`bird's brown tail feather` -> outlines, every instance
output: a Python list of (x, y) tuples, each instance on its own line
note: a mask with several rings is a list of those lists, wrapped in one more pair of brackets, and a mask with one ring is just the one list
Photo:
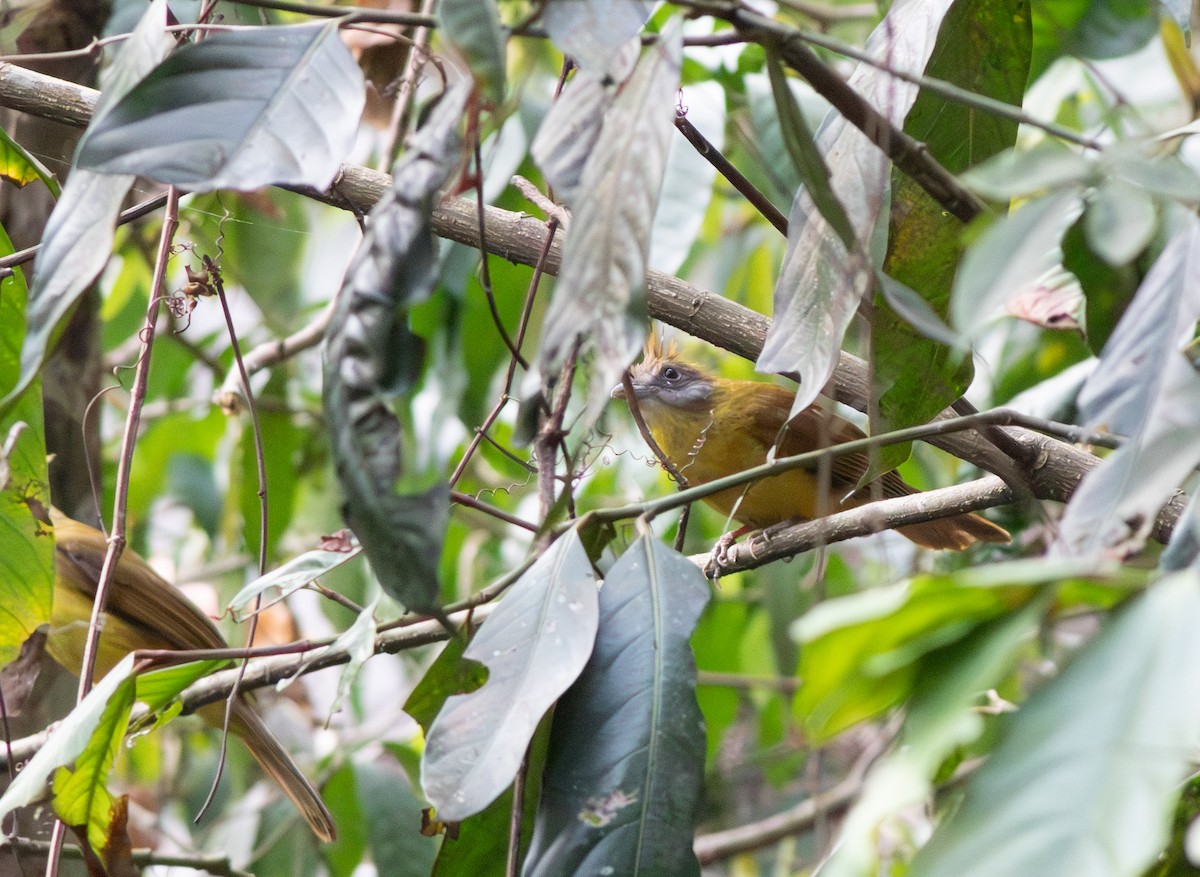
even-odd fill
[(923, 547), (938, 550), (963, 550), (977, 541), (1001, 544), (1007, 544), (1011, 538), (1007, 530), (976, 514), (966, 514), (953, 517), (929, 521), (897, 528), (897, 531), (913, 542)]
[(258, 764), (280, 787), (297, 808), (316, 835), (326, 843), (335, 840), (336, 833), (332, 818), (320, 796), (278, 741), (271, 733), (250, 704), (243, 700), (239, 700), (235, 703), (232, 721), (233, 729), (242, 739)]

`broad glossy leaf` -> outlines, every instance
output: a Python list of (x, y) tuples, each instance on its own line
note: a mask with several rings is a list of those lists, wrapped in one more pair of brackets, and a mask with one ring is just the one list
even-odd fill
[(648, 536), (642, 536), (612, 566), (600, 591), (601, 624), (593, 653), (582, 676), (559, 703), (554, 715), (550, 749), (532, 845), (524, 866), (524, 877), (610, 872), (623, 875), (699, 875), (699, 867), (691, 847), (700, 801), (705, 749), (704, 727), (695, 698), (695, 664), (688, 641), (708, 597), (708, 587), (695, 565)]
[(1009, 877), (1016, 874), (1077, 874), (1092, 877), (1125, 877), (1142, 873), (1163, 848), (1180, 782), (1189, 772), (1190, 754), (1200, 743), (1200, 640), (1194, 633), (1200, 618), (1200, 575), (1189, 570), (1161, 580), (1124, 610), (1080, 652), (1058, 677), (1038, 690), (1009, 721), (998, 747), (968, 784), (965, 801), (937, 830), (913, 863), (913, 877)]
[[(788, 245), (774, 292), (774, 318), (756, 367), (763, 372), (792, 372), (801, 379), (794, 410), (805, 408), (816, 399), (836, 367), (844, 334), (862, 299), (873, 283), (871, 267), (852, 257), (813, 204), (809, 193), (803, 188), (796, 193), (789, 217)], [(815, 137), (831, 173), (831, 187), (844, 205), (857, 241), (867, 242), (885, 205), (890, 163), (880, 150), (841, 116), (832, 112)], [(923, 69), (934, 47), (938, 27), (952, 0), (908, 1), (895, 3), (867, 41), (866, 52), (903, 69)], [(917, 97), (917, 88), (868, 65), (859, 64), (848, 83), (898, 126)]]
[(497, 104), (504, 100), (505, 77), (505, 38), (495, 0), (441, 0), (436, 7), (440, 35), (466, 59), (483, 95), (489, 102)]
[[(871, 324), (874, 387), (878, 400), (877, 416), (873, 416), (871, 433), (879, 434), (927, 422), (964, 393), (973, 375), (972, 361), (947, 344), (948, 339), (932, 337), (922, 323), (913, 323), (883, 295), (876, 297), (876, 308)], [(943, 21), (924, 75), (946, 81), (1016, 107), (1022, 103), (1029, 66), (1031, 43), (1029, 0), (956, 0)], [(919, 294), (936, 316), (945, 320), (960, 250), (961, 220), (951, 215), (912, 179), (896, 170), (892, 174), (892, 199), (884, 273)], [(1017, 123), (950, 101), (923, 89), (905, 120), (904, 131), (925, 144), (931, 155), (951, 172), (958, 173), (1008, 149), (1016, 139)], [(907, 459), (908, 444), (881, 449), (877, 471), (885, 471)]]
[(1082, 210), (1082, 197), (1077, 191), (1066, 190), (1031, 201), (993, 224), (969, 247), (958, 268), (950, 303), (951, 325), (970, 336), (995, 317), (998, 308), (1061, 262), (1060, 240)]
[(538, 363), (544, 379), (555, 374), (577, 342), (595, 354), (588, 404), (589, 417), (597, 416), (612, 387), (643, 344), (647, 321), (644, 288), (650, 234), (666, 164), (681, 62), (681, 28), (676, 20), (647, 51), (606, 116), (600, 137), (584, 169), (565, 246), (557, 285), (544, 325)]
[[(19, 374), (5, 377), (4, 387), (13, 386), (0, 403), (2, 413), (30, 383), (42, 364), (54, 331), (106, 264), (113, 245), (115, 223), (125, 197), (134, 182), (134, 176), (97, 174), (75, 167), (50, 216), (43, 234), (37, 274), (27, 309), (27, 327), (20, 358)], [(167, 0), (157, 0), (147, 10), (113, 62), (106, 91), (99, 98), (92, 121), (96, 124), (124, 94), (155, 67), (176, 43), (166, 29)]]
[(333, 25), (309, 24), (283, 27), (248, 27), (215, 34), (175, 52), (117, 102), (88, 129), (77, 156), (80, 167), (111, 174), (138, 174), (200, 192), (220, 188), (253, 189), (273, 184), (303, 185), (323, 190), (332, 182), (353, 143), (365, 99), (361, 73)]
[(346, 500), (343, 513), (385, 590), (411, 610), (428, 610), (436, 607), (438, 590), (437, 565), (448, 516), (449, 491), (438, 470), (422, 471), (410, 430), (403, 429), (389, 402), (414, 388), (424, 361), (423, 345), (407, 324), (407, 309), (428, 298), (437, 283), (437, 250), (430, 224), (434, 198), (459, 160), (458, 127), (466, 94), (462, 87), (447, 93), (395, 167), (393, 185), (371, 212), (369, 229), (348, 269), (327, 334), (324, 352), (324, 405), (339, 477)]
[(619, 79), (614, 63), (618, 63), (619, 49), (639, 33), (649, 16), (653, 4), (645, 0), (550, 0), (543, 8), (541, 21), (556, 48), (572, 60), (582, 69), (600, 76), (612, 76)]
[(422, 763), (422, 784), (440, 819), (458, 821), (481, 811), (512, 783), (542, 715), (578, 677), (590, 655), (597, 628), (597, 579), (576, 530), (570, 530), (558, 539), (510, 589), (467, 647), (463, 657), (487, 666), (488, 681), (475, 692), (450, 696), (430, 728)]

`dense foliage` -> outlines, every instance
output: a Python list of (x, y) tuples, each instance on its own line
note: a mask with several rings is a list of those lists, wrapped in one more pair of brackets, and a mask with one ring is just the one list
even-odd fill
[[(429, 875), (704, 874), (1124, 875), (1196, 873), (1200, 846), (1191, 763), (1200, 741), (1200, 519), (1187, 501), (1200, 455), (1199, 70), (1189, 47), (1192, 4), (1173, 0), (896, 0), (892, 3), (593, 0), (453, 0), (325, 5), (122, 0), (80, 56), (97, 61), (100, 89), (0, 64), (0, 105), (83, 133), (69, 167), (6, 123), (0, 220), (15, 236), (48, 193), (39, 250), (0, 261), (0, 637), (13, 760), (30, 759), (0, 801), (22, 844), (49, 831), (41, 796), (108, 873), (169, 861), (221, 873)], [(702, 504), (707, 485), (677, 491), (621, 402), (609, 398), (653, 332), (720, 378), (775, 380), (797, 393), (793, 411), (821, 404), (864, 425), (865, 483), (894, 468), (922, 491), (728, 542), (736, 522)], [(21, 645), (51, 618), (55, 546), (40, 510), (53, 503), (144, 553), (244, 644), (248, 616), (258, 617), (257, 652), (241, 674), (217, 659), (174, 667), (121, 662), (74, 709), (75, 684)], [(320, 790), (340, 835), (323, 846), (235, 745), (212, 803), (223, 738), (178, 715), (229, 695), (247, 689)], [(1006, 527), (1014, 539), (949, 553), (915, 548), (894, 528), (974, 511)], [(25, 0), (0, 36), (12, 56), (63, 3)], [(791, 465), (830, 479), (838, 452), (820, 452), (744, 475), (742, 485)]]

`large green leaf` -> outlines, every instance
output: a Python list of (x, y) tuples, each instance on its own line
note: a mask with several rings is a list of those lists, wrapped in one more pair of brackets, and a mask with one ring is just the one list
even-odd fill
[[(972, 361), (924, 333), (890, 305), (886, 296), (877, 296), (871, 325), (875, 391), (878, 397), (878, 415), (871, 428), (877, 434), (926, 422), (964, 393), (972, 378)], [(1031, 42), (1029, 0), (956, 0), (944, 19), (925, 74), (1015, 106), (1021, 106), (1028, 72)], [(921, 295), (937, 315), (945, 319), (957, 263), (962, 225), (912, 179), (893, 170), (888, 248), (882, 271)], [(925, 144), (931, 155), (950, 171), (957, 174), (1011, 147), (1017, 135), (1017, 123), (922, 90), (905, 121), (904, 131)], [(890, 469), (908, 457), (909, 445), (893, 445), (881, 451), (879, 469)]]
[(1191, 569), (1161, 580), (1120, 614), (1072, 662), (1060, 676), (1040, 689), (1012, 718), (998, 747), (968, 786), (964, 802), (935, 833), (913, 862), (913, 877), (1007, 877), (1017, 874), (1085, 875), (1089, 877), (1128, 877), (1142, 873), (1166, 843), (1174, 803), (1200, 738), (1200, 639), (1194, 635), (1200, 620), (1200, 574)]
[(412, 392), (420, 376), (425, 356), (423, 345), (407, 324), (408, 309), (429, 298), (437, 282), (437, 248), (430, 225), (434, 198), (460, 159), (458, 127), (466, 94), (460, 87), (443, 98), (395, 168), (393, 185), (372, 211), (368, 231), (347, 273), (325, 340), (324, 407), (332, 438), (333, 454), (345, 498), (344, 514), (385, 590), (411, 610), (429, 610), (437, 607), (439, 555), (448, 517), (449, 492), (436, 462), (415, 445), (411, 420), (403, 429), (389, 402)]
[(591, 653), (598, 623), (597, 580), (576, 529), (562, 535), (511, 588), (465, 649), (464, 658), (487, 666), (488, 680), (478, 691), (450, 696), (430, 728), (422, 763), (422, 784), (440, 819), (457, 822), (486, 808), (514, 779), (542, 715), (580, 675)]
[(303, 185), (322, 190), (331, 184), (353, 143), (365, 99), (362, 75), (333, 24), (309, 24), (284, 27), (249, 27), (213, 34), (172, 54), (90, 127), (79, 149), (78, 166), (109, 174), (136, 174), (199, 191), (223, 188), (254, 189), (273, 184)]
[[(23, 500), (36, 499), (48, 506), (48, 477), (40, 381), (34, 380), (0, 419), (0, 528), (0, 604), (6, 608), (0, 615), (0, 667), (17, 658), (22, 643), (39, 627), (50, 620), (53, 585), (53, 544), (40, 536), (42, 528)], [(27, 289), (20, 268), (0, 282), (0, 386), (7, 386), (17, 375)], [(12, 253), (13, 247), (5, 231), (0, 227), (0, 256)]]
[(695, 663), (688, 641), (708, 597), (707, 584), (695, 565), (649, 536), (640, 537), (608, 572), (600, 593), (600, 628), (593, 653), (582, 676), (561, 700), (554, 714), (549, 754), (532, 846), (522, 872), (528, 877), (608, 872), (624, 875), (699, 875), (699, 866), (692, 851), (693, 829), (700, 801), (706, 738), (695, 696)]
[(822, 866), (823, 877), (853, 877), (878, 870), (879, 846), (877, 842), (882, 824), (926, 800), (932, 790), (934, 776), (944, 760), (979, 737), (985, 723), (979, 709), (982, 693), (996, 688), (1011, 669), (1023, 644), (1036, 632), (1052, 591), (1044, 588), (1038, 596), (1021, 609), (985, 623), (951, 645), (931, 653), (922, 663), (922, 671), (913, 693), (899, 744), (882, 762), (873, 767), (862, 792), (844, 822), (834, 854)]
[(1085, 576), (1093, 567), (1089, 561), (1039, 559), (1001, 564), (944, 575), (923, 575), (899, 585), (862, 592), (819, 604), (793, 625), (793, 634), (801, 644), (800, 686), (794, 709), (814, 738), (824, 741), (858, 722), (878, 716), (911, 696), (921, 679), (924, 658), (932, 652), (955, 643), (987, 623), (1004, 616), (1034, 599), (1047, 582), (1059, 582), (1061, 602), (1080, 598), (1106, 605), (1126, 595), (1129, 581), (1082, 592), (1065, 589), (1065, 580)]

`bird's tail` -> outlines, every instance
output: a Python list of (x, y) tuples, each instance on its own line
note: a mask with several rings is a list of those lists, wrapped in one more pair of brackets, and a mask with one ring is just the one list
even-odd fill
[(263, 770), (275, 781), (294, 804), (314, 832), (322, 841), (330, 842), (335, 839), (336, 833), (332, 818), (320, 796), (250, 704), (241, 698), (235, 702), (230, 729), (244, 741), (251, 754)]
[(966, 514), (958, 516), (929, 521), (897, 528), (897, 531), (913, 542), (923, 547), (938, 550), (964, 550), (976, 541), (1005, 544), (1010, 541), (1011, 537), (1007, 530), (976, 514)]

